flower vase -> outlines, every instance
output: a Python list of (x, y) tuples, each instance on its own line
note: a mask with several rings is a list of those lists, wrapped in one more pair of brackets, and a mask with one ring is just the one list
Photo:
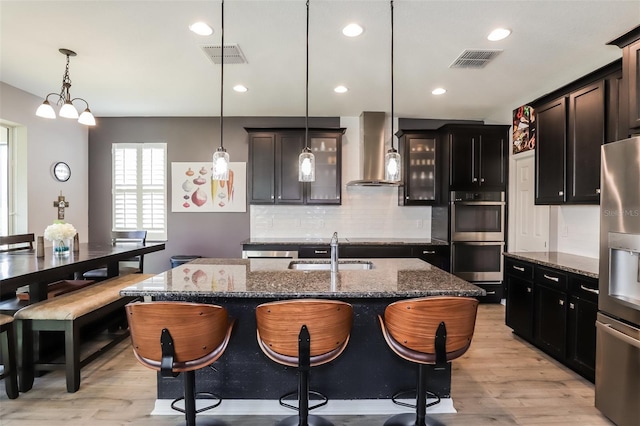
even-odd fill
[(71, 250), (71, 241), (70, 237), (65, 239), (54, 240), (52, 241), (53, 257), (60, 258), (69, 257)]

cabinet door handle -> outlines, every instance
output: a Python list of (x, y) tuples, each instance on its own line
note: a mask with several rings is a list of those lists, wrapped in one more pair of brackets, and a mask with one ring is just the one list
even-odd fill
[(532, 288), (531, 287), (527, 287), (527, 293), (531, 293), (532, 292)]
[(434, 254), (437, 252), (433, 250), (423, 250), (423, 252), (421, 253), (426, 254)]
[(559, 305), (562, 306), (564, 305), (564, 300), (560, 299), (559, 301)]
[(271, 198), (272, 201), (274, 199), (274, 195), (271, 195), (270, 199)]
[(600, 188), (596, 188), (595, 192), (596, 194), (600, 194), (601, 193), (601, 189)]
[(480, 180), (481, 183), (484, 183), (485, 181), (484, 177), (483, 179), (482, 177)]
[(495, 295), (496, 293), (496, 291), (487, 291), (486, 293), (487, 297), (489, 295)]
[(592, 289), (585, 286), (581, 284), (580, 286), (580, 290), (581, 289), (588, 292), (599, 295), (599, 290), (597, 289)]
[(558, 195), (561, 196), (565, 195), (564, 194), (564, 191), (558, 191)]
[(524, 272), (525, 270), (525, 268), (524, 267), (520, 267), (513, 265), (513, 268), (521, 272)]
[(326, 250), (314, 250), (314, 253), (317, 254), (326, 254), (329, 252)]
[(474, 177), (472, 181), (474, 182), (474, 183), (478, 181), (478, 179)]
[(545, 278), (552, 281), (557, 282), (559, 282), (559, 278), (557, 277), (550, 276), (546, 274), (543, 274), (544, 278)]
[(575, 307), (574, 303), (570, 303), (569, 306), (570, 309), (574, 310), (575, 308)]

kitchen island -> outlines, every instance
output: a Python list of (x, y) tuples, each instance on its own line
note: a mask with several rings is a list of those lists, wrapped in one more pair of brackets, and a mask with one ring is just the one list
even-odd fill
[[(256, 341), (255, 306), (268, 301), (298, 298), (320, 298), (337, 299), (351, 303), (354, 311), (354, 319), (350, 342), (342, 355), (331, 363), (312, 369), (310, 386), (334, 399), (387, 399), (397, 391), (415, 386), (416, 366), (391, 353), (382, 336), (376, 319), (388, 304), (400, 299), (438, 295), (468, 296), (475, 297), (484, 295), (484, 290), (418, 259), (362, 259), (345, 261), (349, 264), (339, 264), (339, 272), (334, 274), (329, 271), (289, 269), (292, 265), (311, 269), (324, 261), (320, 260), (257, 259), (197, 259), (122, 290), (120, 294), (128, 296), (148, 296), (155, 300), (176, 300), (219, 304), (226, 307), (237, 323), (226, 352), (215, 365), (215, 370), (207, 368), (197, 371), (198, 390), (213, 392), (230, 399), (275, 399), (298, 386), (295, 371), (272, 362), (263, 355)], [(450, 366), (444, 371), (431, 371), (429, 389), (446, 398), (450, 396), (451, 371)], [(164, 379), (158, 374), (158, 399), (178, 398), (182, 391), (179, 381), (181, 377)]]

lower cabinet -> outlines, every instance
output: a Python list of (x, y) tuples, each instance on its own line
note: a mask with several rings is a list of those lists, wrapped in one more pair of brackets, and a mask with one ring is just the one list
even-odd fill
[(515, 333), (528, 340), (532, 340), (533, 336), (533, 312), (534, 308), (533, 289), (533, 265), (516, 261), (509, 258), (505, 258), (505, 276), (507, 296), (506, 297), (506, 325), (512, 328)]
[(517, 334), (593, 382), (595, 373), (595, 342), (596, 334), (595, 325), (597, 310), (597, 295), (598, 283), (595, 279), (505, 257), (505, 276), (507, 293), (506, 300), (506, 324)]

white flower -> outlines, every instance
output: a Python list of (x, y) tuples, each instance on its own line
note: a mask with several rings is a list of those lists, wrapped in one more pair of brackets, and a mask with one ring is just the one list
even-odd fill
[(62, 222), (58, 222), (48, 226), (47, 227), (44, 232), (44, 237), (50, 241), (66, 239), (70, 239), (74, 237), (77, 231), (72, 224)]

